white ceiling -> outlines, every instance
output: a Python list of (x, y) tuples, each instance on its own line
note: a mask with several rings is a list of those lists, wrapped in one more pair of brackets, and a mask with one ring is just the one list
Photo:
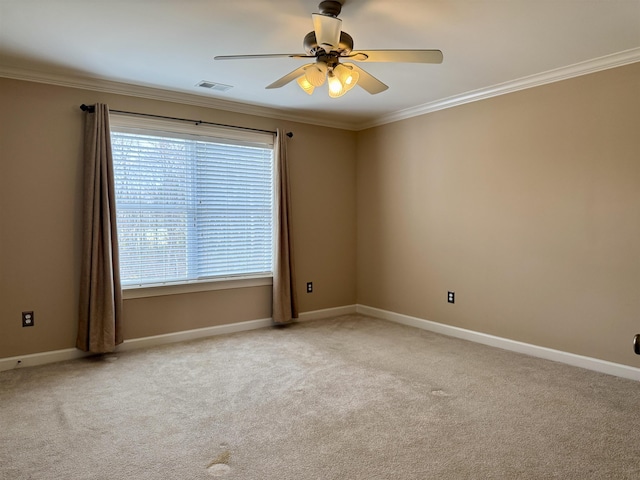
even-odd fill
[[(356, 129), (490, 95), (640, 60), (640, 0), (346, 0), (342, 10), (343, 30), (352, 35), (357, 49), (441, 49), (445, 57), (442, 65), (365, 63), (360, 66), (390, 86), (389, 90), (374, 96), (357, 87), (339, 99), (332, 99), (320, 88), (310, 97), (293, 82), (278, 90), (267, 90), (263, 87), (307, 62), (291, 58), (226, 61), (213, 61), (214, 55), (285, 53), (303, 53), (302, 39), (312, 28), (311, 13), (318, 11), (319, 0), (0, 0), (0, 76), (64, 83), (86, 87), (110, 85), (116, 91), (115, 82), (136, 85), (131, 91), (141, 92), (140, 86), (197, 96), (199, 102), (233, 110), (264, 113), (276, 108), (275, 116)], [(203, 80), (230, 85), (234, 88), (223, 94), (194, 86)]]

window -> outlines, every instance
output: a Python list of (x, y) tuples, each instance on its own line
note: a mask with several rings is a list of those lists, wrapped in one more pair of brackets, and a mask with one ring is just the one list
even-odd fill
[(207, 126), (112, 115), (111, 126), (121, 278), (123, 286), (147, 286), (155, 284), (184, 283), (221, 278), (272, 275), (273, 251), (273, 135), (214, 128)]

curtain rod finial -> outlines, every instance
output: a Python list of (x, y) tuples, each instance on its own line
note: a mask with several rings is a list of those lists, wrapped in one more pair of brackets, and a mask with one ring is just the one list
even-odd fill
[(95, 110), (94, 106), (87, 106), (86, 104), (82, 104), (80, 107), (81, 110), (86, 112), (93, 113)]
[(292, 138), (293, 136), (293, 132), (287, 132), (286, 135), (287, 137)]

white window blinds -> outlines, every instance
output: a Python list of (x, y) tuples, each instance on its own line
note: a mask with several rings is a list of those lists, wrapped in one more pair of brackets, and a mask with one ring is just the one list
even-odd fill
[[(232, 132), (234, 138), (222, 137), (225, 133), (201, 126), (173, 126), (156, 121), (151, 122), (155, 128), (164, 127), (165, 131), (127, 126), (132, 119), (112, 121), (112, 137), (121, 277), (122, 285), (144, 285), (164, 283), (179, 283), (213, 278), (262, 274), (271, 275), (273, 252), (273, 140), (271, 135)], [(188, 133), (190, 129), (197, 129), (198, 135)]]

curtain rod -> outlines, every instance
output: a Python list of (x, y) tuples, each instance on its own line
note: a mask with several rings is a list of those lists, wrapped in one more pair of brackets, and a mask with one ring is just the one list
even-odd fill
[[(276, 134), (275, 131), (236, 126), (211, 122), (174, 117), (165, 116), (150, 114), (117, 110), (110, 110), (110, 112), (143, 117), (156, 118), (193, 123), (197, 125), (201, 124), (236, 129), (265, 133)], [(95, 109), (93, 105), (89, 105), (81, 104), (80, 109), (86, 112), (94, 113)], [(293, 132), (287, 132), (286, 134), (289, 138), (293, 138)]]

